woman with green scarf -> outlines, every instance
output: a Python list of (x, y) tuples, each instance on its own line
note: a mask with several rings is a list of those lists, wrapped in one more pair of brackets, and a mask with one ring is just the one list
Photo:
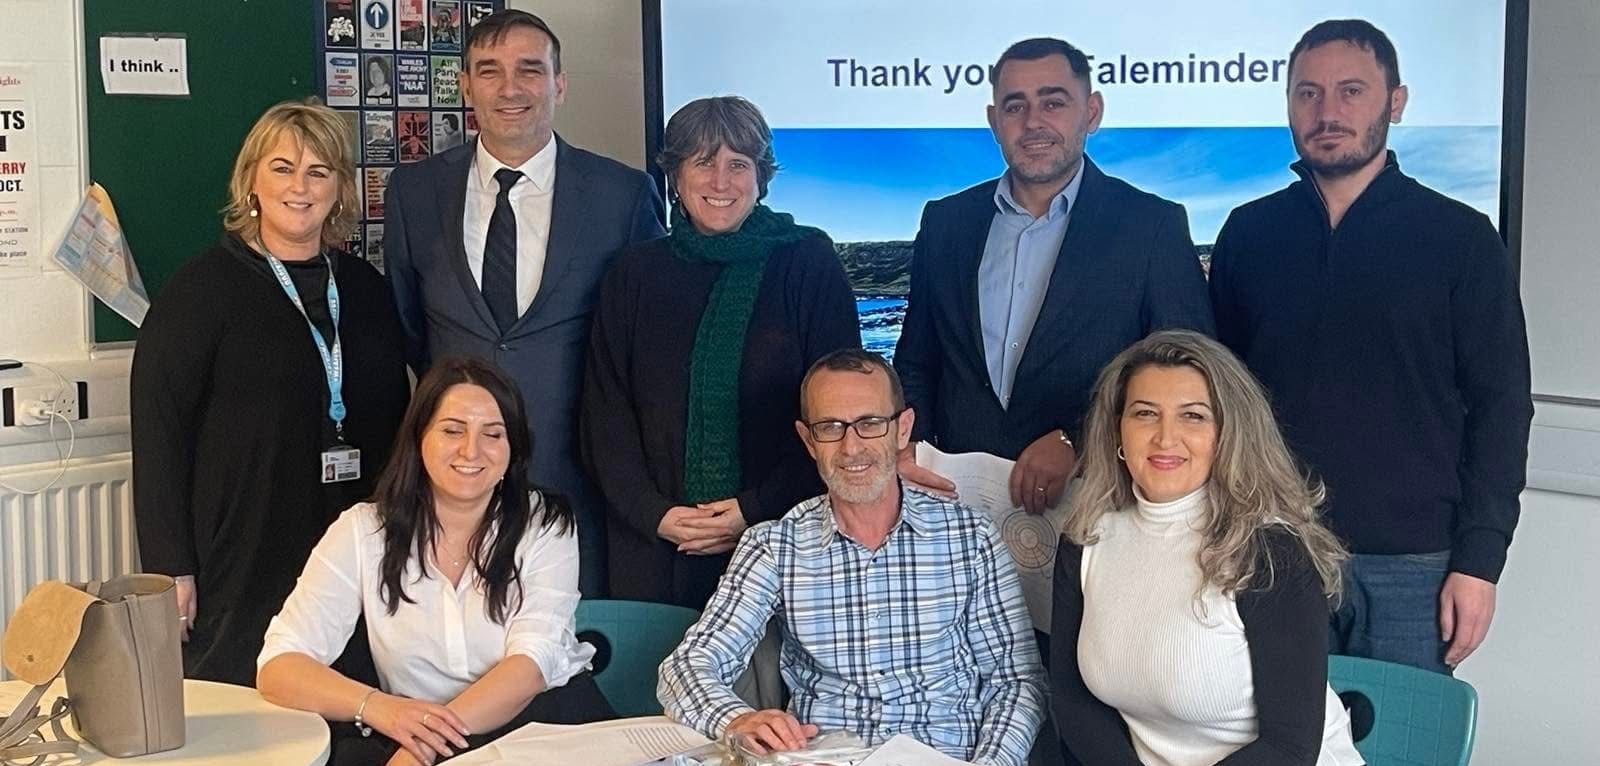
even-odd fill
[(673, 206), (669, 236), (628, 247), (618, 255), (604, 279), (594, 318), (581, 413), (584, 458), (608, 505), (607, 528), (611, 597), (704, 607), (745, 527), (781, 516), (800, 501), (824, 492), (815, 467), (795, 432), (801, 379), (813, 361), (838, 348), (860, 346), (860, 336), (851, 288), (828, 235), (759, 204), (776, 169), (769, 128), (757, 107), (740, 97), (705, 98), (687, 104), (670, 119), (658, 163), (668, 177)]

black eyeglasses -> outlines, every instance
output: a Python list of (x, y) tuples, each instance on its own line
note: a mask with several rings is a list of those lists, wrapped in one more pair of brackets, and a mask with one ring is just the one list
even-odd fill
[(859, 438), (866, 439), (881, 438), (887, 434), (890, 422), (897, 419), (904, 409), (889, 416), (878, 416), (874, 415), (864, 416), (848, 422), (837, 420), (825, 420), (808, 423), (808, 428), (813, 439), (818, 442), (828, 443), (841, 441), (845, 436), (847, 429), (853, 429)]

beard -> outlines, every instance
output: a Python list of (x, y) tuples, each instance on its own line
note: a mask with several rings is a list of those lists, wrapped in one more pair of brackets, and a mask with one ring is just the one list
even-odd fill
[(896, 463), (882, 455), (875, 457), (873, 464), (865, 471), (858, 474), (848, 472), (836, 464), (828, 464), (819, 472), (832, 497), (852, 504), (863, 505), (878, 501), (896, 476)]
[(1334, 130), (1342, 129), (1346, 132), (1354, 132), (1337, 123), (1320, 122), (1304, 135), (1296, 137), (1296, 149), (1303, 163), (1318, 175), (1333, 178), (1347, 176), (1365, 167), (1385, 149), (1392, 108), (1387, 104), (1382, 113), (1360, 134), (1361, 138), (1359, 145), (1343, 153), (1327, 157), (1314, 156), (1311, 145), (1313, 137)]
[[(1067, 180), (1070, 173), (1074, 170), (1081, 155), (1081, 146), (1076, 152), (1069, 147), (1064, 136), (1052, 135), (1024, 136), (1015, 147), (1007, 146), (1004, 153), (1010, 173), (1022, 182), (1032, 185), (1050, 184)], [(1026, 164), (1029, 160), (1021, 144), (1036, 138), (1047, 138), (1056, 141), (1060, 151), (1058, 155), (1047, 160), (1036, 161), (1032, 166)]]

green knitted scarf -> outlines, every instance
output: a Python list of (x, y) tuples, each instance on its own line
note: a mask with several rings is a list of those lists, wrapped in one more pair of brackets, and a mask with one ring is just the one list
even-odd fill
[(699, 323), (691, 358), (686, 421), (684, 469), (685, 503), (701, 503), (733, 497), (741, 488), (739, 425), (739, 380), (747, 331), (768, 256), (775, 249), (821, 233), (818, 229), (796, 225), (791, 215), (776, 213), (764, 205), (757, 205), (736, 231), (709, 236), (699, 232), (684, 214), (680, 205), (673, 205), (670, 239), (674, 255), (687, 261), (722, 264)]

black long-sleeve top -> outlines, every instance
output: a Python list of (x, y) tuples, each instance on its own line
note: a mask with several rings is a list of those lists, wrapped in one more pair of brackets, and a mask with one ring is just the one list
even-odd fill
[[(336, 253), (331, 260), (342, 306), (338, 330), (345, 362), (346, 442), (362, 450), (360, 481), (321, 484), (321, 452), (334, 443), (334, 427), (327, 414), (328, 391), (321, 361), (306, 323), (260, 257), (236, 237), (227, 236), (219, 245), (185, 264), (157, 297), (139, 333), (130, 383), (134, 506), (143, 570), (196, 577), (200, 607), (184, 656), (187, 676), (251, 685), (266, 626), (292, 588), (313, 546), (340, 511), (367, 497), (385, 461), (409, 397), (398, 320), (382, 276), (361, 259)], [(285, 265), (309, 315), (327, 337), (332, 327), (325, 297), (327, 267), (320, 261)]]
[[(690, 361), (701, 316), (721, 265), (676, 258), (667, 237), (633, 245), (621, 252), (603, 280), (594, 319), (581, 411), (581, 444), (589, 471), (606, 499), (611, 596), (618, 598), (658, 601), (702, 609), (730, 555), (688, 556), (656, 533), (667, 509), (684, 504), (683, 473)], [(799, 418), (799, 385), (810, 364), (831, 351), (861, 344), (853, 295), (830, 239), (818, 235), (775, 250), (767, 260), (746, 336), (739, 381), (739, 433), (742, 488), (736, 496), (748, 525), (778, 518), (800, 501), (824, 491), (818, 473), (793, 425)]]
[(1287, 188), (1234, 210), (1220, 233), (1212, 257), (1210, 287), (1219, 339), (1239, 354), (1268, 389), (1285, 436), (1296, 453), (1328, 486), (1327, 523), (1356, 553), (1395, 554), (1451, 550), (1451, 570), (1497, 582), (1519, 514), (1532, 412), (1530, 369), (1525, 324), (1512, 263), (1488, 217), (1423, 186), (1401, 172), (1392, 152), (1385, 168), (1352, 204), (1335, 230), (1308, 170), (1296, 164), (1301, 179)]
[[(1247, 644), (1258, 737), (1218, 761), (1219, 766), (1284, 766), (1317, 763), (1325, 735), (1327, 704), (1328, 603), (1304, 546), (1287, 531), (1272, 529), (1265, 533), (1256, 582), (1234, 595)], [(1066, 766), (1137, 766), (1141, 764), (1120, 711), (1099, 700), (1086, 686), (1080, 665), (1079, 634), (1084, 615), (1085, 596), (1081, 580), (1083, 548), (1061, 539), (1053, 577), (1050, 677), (1053, 709)], [(1240, 684), (1241, 678), (1216, 678), (1217, 691), (1208, 699), (1189, 701), (1194, 706), (1219, 705), (1229, 697), (1221, 691)], [(1182, 662), (1185, 656), (1150, 659), (1149, 667), (1158, 668), (1162, 660)], [(1151, 679), (1129, 680), (1133, 683), (1153, 683)]]

